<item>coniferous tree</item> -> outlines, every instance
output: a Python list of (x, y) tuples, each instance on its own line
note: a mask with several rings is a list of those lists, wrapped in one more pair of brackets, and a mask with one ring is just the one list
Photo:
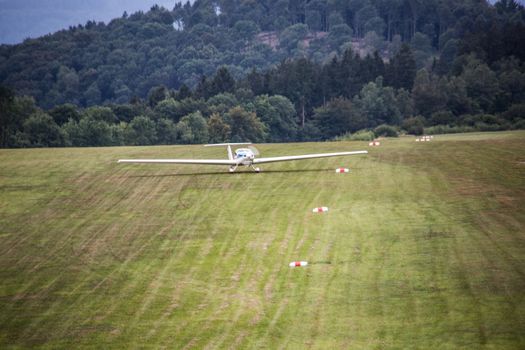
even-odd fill
[(12, 129), (14, 125), (14, 120), (16, 116), (13, 112), (13, 104), (15, 95), (12, 90), (0, 85), (0, 147), (7, 147), (9, 135), (13, 133)]
[(208, 99), (208, 98), (212, 96), (211, 89), (211, 83), (207, 80), (206, 76), (202, 75), (200, 80), (195, 90), (195, 91), (194, 95), (198, 98)]
[[(360, 65), (360, 59), (358, 55), (354, 55), (354, 53), (350, 46), (344, 53), (340, 63), (339, 64), (339, 73), (334, 75), (338, 81), (336, 87), (342, 87), (341, 96), (348, 98), (352, 98), (359, 90), (361, 86), (360, 71), (359, 73)], [(334, 67), (336, 67), (335, 62), (334, 63)]]
[(228, 92), (230, 93), (234, 91), (235, 85), (235, 81), (226, 67), (220, 67), (210, 84), (210, 95), (212, 96), (216, 95), (220, 93)]
[(177, 92), (174, 97), (177, 100), (181, 100), (187, 98), (192, 97), (192, 95), (191, 91), (187, 85), (183, 83)]
[(149, 91), (148, 96), (148, 102), (150, 107), (154, 107), (160, 102), (164, 100), (169, 96), (167, 88), (165, 86), (161, 85), (161, 86), (154, 87)]
[(416, 63), (411, 49), (408, 44), (403, 44), (399, 52), (393, 58), (386, 71), (386, 80), (387, 84), (396, 88), (403, 88), (407, 90), (411, 90), (413, 85), (416, 74)]
[(446, 97), (443, 90), (440, 86), (438, 77), (430, 73), (425, 69), (421, 69), (417, 73), (412, 92), (412, 95), (415, 103), (416, 111), (423, 116), (428, 117), (433, 113), (444, 109), (446, 105)]

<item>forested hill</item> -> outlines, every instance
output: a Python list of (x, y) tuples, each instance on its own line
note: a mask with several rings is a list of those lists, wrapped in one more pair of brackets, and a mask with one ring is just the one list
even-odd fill
[[(208, 127), (212, 114), (226, 124), (233, 119), (231, 108), (239, 108), (261, 122), (259, 136), (236, 135), (264, 140), (284, 140), (325, 138), (382, 124), (401, 125), (407, 120), (421, 127), (435, 125), (495, 125), (506, 128), (521, 125), (525, 86), (525, 10), (514, 0), (500, 1), (493, 5), (481, 0), (289, 0), (271, 1), (202, 0), (178, 5), (170, 10), (156, 6), (146, 13), (126, 14), (106, 24), (91, 22), (13, 46), (0, 45), (0, 76), (2, 108), (9, 108), (1, 122), (1, 146), (76, 144), (63, 126), (68, 121), (79, 123), (87, 116), (111, 125), (126, 122), (125, 129), (135, 117), (142, 117), (156, 125), (155, 137), (139, 142), (125, 141), (122, 135), (116, 140), (100, 142), (81, 141), (85, 144), (175, 142), (198, 142), (193, 139), (180, 140), (180, 133), (168, 140), (160, 141), (158, 120), (168, 120), (177, 125), (183, 117), (199, 112)], [(37, 112), (46, 115), (56, 124), (57, 141), (32, 141), (26, 121)], [(256, 99), (261, 97), (282, 99), (274, 102), (286, 116), (286, 132), (272, 129), (273, 117), (264, 121), (264, 107), (256, 108)], [(104, 117), (89, 111), (103, 104), (113, 115)], [(342, 121), (330, 119), (333, 113), (348, 116)], [(158, 107), (172, 103), (171, 115)], [(222, 137), (234, 137), (231, 130)], [(286, 110), (289, 102), (294, 114)], [(57, 111), (70, 111), (64, 115)]]

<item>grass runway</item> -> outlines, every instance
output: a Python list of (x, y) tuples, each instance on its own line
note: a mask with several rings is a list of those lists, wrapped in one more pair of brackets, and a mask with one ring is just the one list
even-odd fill
[[(0, 150), (0, 348), (156, 348), (179, 349), (253, 348), (292, 349), (525, 349), (525, 131), (437, 136), (432, 142), (416, 143), (413, 138), (385, 139), (380, 147), (370, 148), (363, 142), (268, 144), (258, 146), (263, 156), (369, 149), (369, 155), (310, 160), (263, 165), (261, 174), (243, 171), (229, 175), (227, 167), (180, 165), (140, 165), (116, 164), (118, 158), (225, 158), (225, 149), (182, 146), (10, 150)], [(288, 262), (304, 259), (312, 264), (303, 268), (289, 268)], [(329, 213), (313, 214), (311, 209), (320, 206), (329, 206)], [(335, 167), (350, 167), (349, 174), (335, 174)]]

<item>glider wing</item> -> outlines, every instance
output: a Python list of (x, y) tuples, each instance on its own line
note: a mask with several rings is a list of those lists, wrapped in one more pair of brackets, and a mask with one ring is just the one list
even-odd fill
[(239, 164), (243, 159), (222, 160), (224, 159), (120, 159), (117, 163), (149, 163), (172, 164), (195, 164), (218, 165), (229, 165), (234, 166)]
[(311, 154), (292, 156), (271, 157), (263, 158), (255, 158), (253, 161), (254, 164), (268, 163), (273, 162), (288, 161), (305, 159), (316, 158), (332, 157), (341, 156), (353, 155), (362, 154), (367, 154), (367, 151), (352, 151), (350, 152), (343, 152), (329, 153)]

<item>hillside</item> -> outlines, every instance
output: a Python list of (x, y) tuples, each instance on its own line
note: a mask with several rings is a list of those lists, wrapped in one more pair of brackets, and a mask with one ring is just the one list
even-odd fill
[(94, 146), (221, 142), (231, 140), (241, 141), (276, 142), (325, 140), (347, 136), (364, 129), (373, 130), (376, 136), (387, 135), (522, 129), (525, 125), (525, 9), (514, 1), (500, 1), (492, 5), (484, 1), (380, 1), (358, 0), (349, 2), (315, 1), (203, 1), (176, 5), (170, 10), (155, 5), (147, 12), (126, 13), (106, 24), (91, 21), (41, 38), (28, 40), (21, 45), (0, 45), (0, 147)]
[[(122, 165), (115, 162), (120, 157), (224, 157), (224, 149), (184, 146), (9, 150), (0, 150), (0, 280), (0, 347), (35, 348), (124, 348), (135, 347), (198, 348), (418, 348), (486, 348), (515, 349), (525, 347), (525, 302), (524, 187), (525, 132), (506, 132), (435, 137), (432, 142), (416, 143), (413, 138), (385, 139), (381, 147), (370, 149), (370, 155), (265, 165), (261, 174), (249, 172), (230, 174), (223, 167)], [(266, 144), (258, 146), (264, 156), (363, 149), (364, 142)], [(288, 263), (299, 259), (311, 262), (307, 268), (289, 268)], [(312, 207), (329, 206), (328, 213), (312, 214)], [(335, 174), (334, 167), (349, 166), (349, 174)]]
[[(419, 68), (432, 65), (433, 58), (441, 58), (441, 69), (448, 71), (457, 53), (477, 52), (480, 56), (487, 55), (490, 63), (511, 55), (523, 59), (525, 55), (519, 44), (524, 38), (524, 8), (512, 2), (498, 2), (495, 7), (483, 2), (449, 0), (441, 3), (429, 0), (418, 3), (403, 1), (397, 3), (365, 0), (339, 4), (318, 0), (304, 3), (291, 1), (260, 1), (254, 6), (238, 1), (197, 1), (193, 4), (177, 5), (171, 10), (156, 6), (146, 13), (138, 12), (115, 19), (106, 24), (90, 21), (41, 38), (28, 40), (22, 44), (12, 46), (2, 45), (0, 49), (0, 83), (9, 86), (20, 94), (34, 96), (39, 105), (47, 108), (66, 102), (87, 106), (110, 102), (127, 102), (134, 96), (145, 97), (152, 87), (162, 85), (177, 90), (183, 83), (194, 89), (202, 75), (212, 76), (221, 65), (227, 66), (235, 78), (240, 78), (253, 69), (266, 70), (286, 58), (308, 57), (318, 63), (327, 61), (336, 54), (342, 55), (352, 40), (364, 40), (369, 54), (377, 50), (386, 54), (385, 58), (391, 58), (399, 49), (401, 42), (411, 43)], [(280, 47), (257, 44), (257, 33), (269, 31), (278, 33)], [(302, 44), (311, 33), (327, 32), (306, 46)], [(504, 40), (506, 49), (490, 46)], [(482, 38), (488, 34), (493, 38), (488, 42)]]

